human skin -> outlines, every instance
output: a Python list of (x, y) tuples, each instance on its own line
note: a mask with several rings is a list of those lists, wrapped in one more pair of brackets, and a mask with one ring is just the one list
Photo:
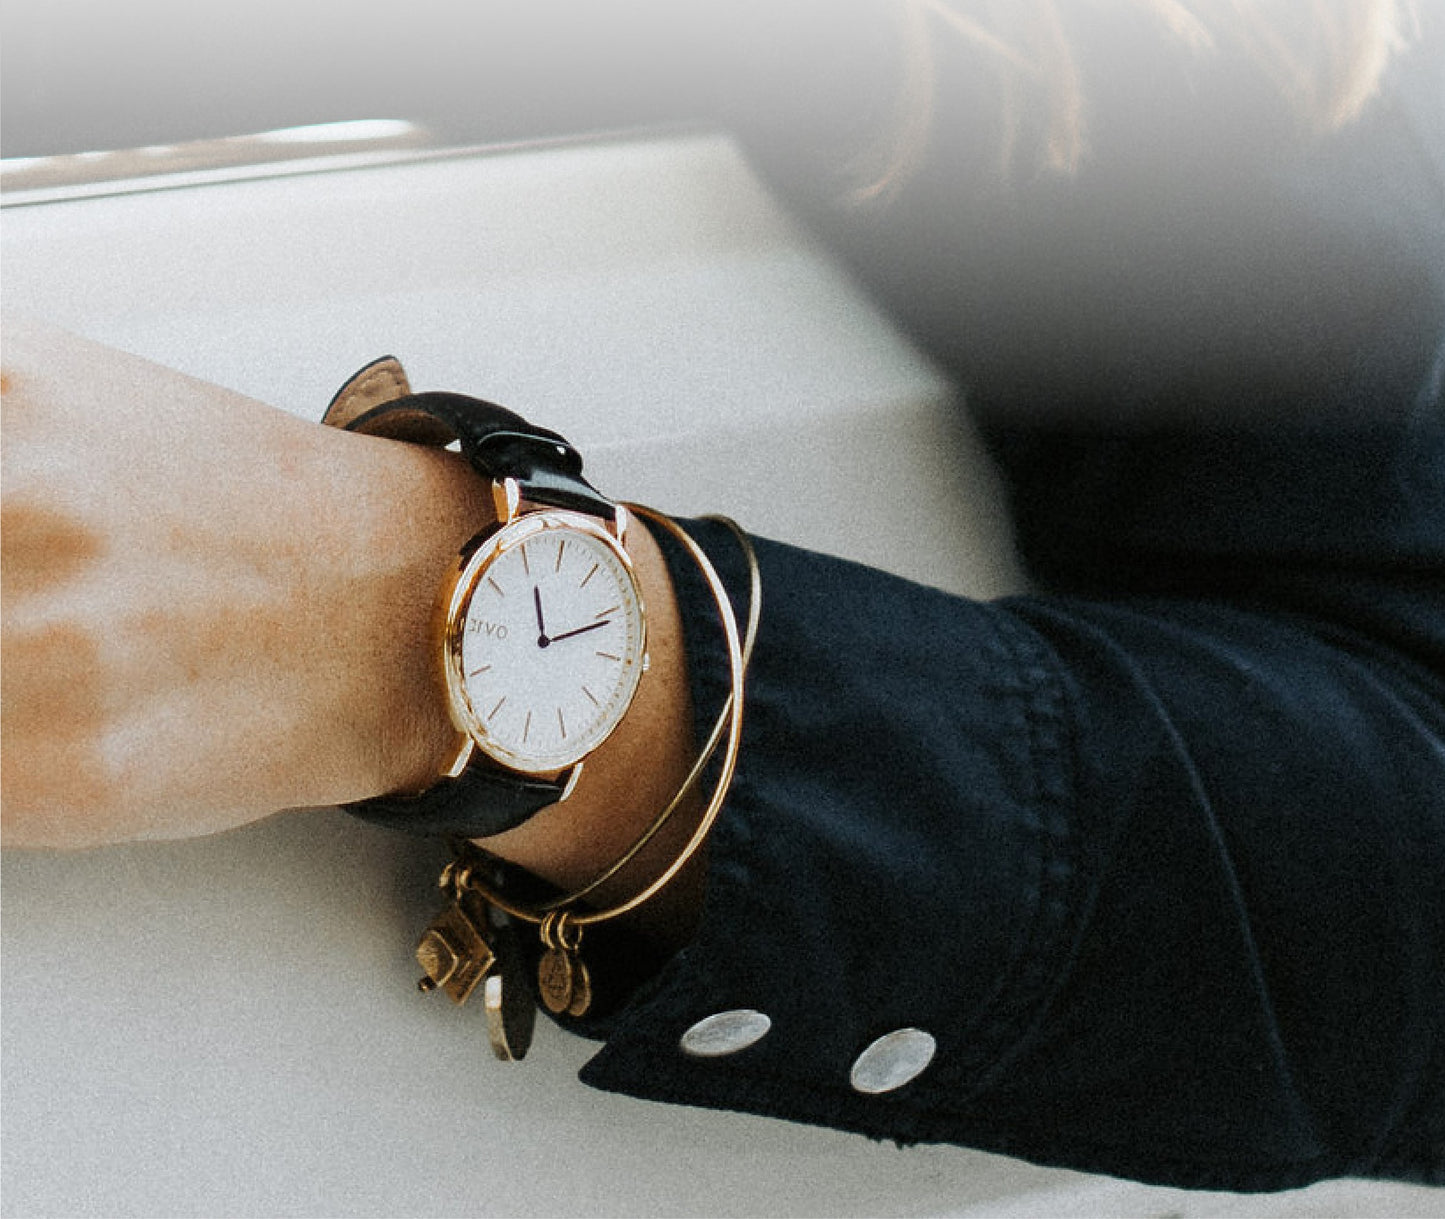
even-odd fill
[[(493, 519), (489, 488), (453, 453), (327, 429), (228, 390), (29, 320), (4, 319), (0, 516), (0, 664), (0, 802), (5, 847), (77, 848), (211, 834), (279, 813), (424, 787), (454, 754), (457, 736), (446, 715), (432, 629), (438, 589), (463, 542)], [(691, 721), (678, 618), (665, 565), (648, 531), (636, 523), (628, 534), (649, 616), (651, 667), (624, 722), (588, 761), (573, 796), (486, 845), (498, 854), (564, 886), (585, 881), (623, 852), (678, 787), (691, 764)], [(700, 877), (693, 869), (647, 908), (644, 924), (676, 940), (686, 935)], [(599, 896), (631, 893), (663, 864), (696, 819), (689, 810)]]

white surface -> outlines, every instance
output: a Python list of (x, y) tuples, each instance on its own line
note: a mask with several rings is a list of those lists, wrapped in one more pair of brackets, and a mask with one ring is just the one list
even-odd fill
[[(416, 994), (412, 943), (431, 912), (438, 851), (320, 810), (197, 843), (3, 858), (3, 1210), (7, 1216), (324, 1215), (1295, 1215), (1440, 1214), (1438, 1194), (1345, 1185), (1263, 1201), (1145, 1189), (950, 1148), (901, 1149), (786, 1123), (646, 1104), (590, 1092), (572, 1078), (592, 1047), (543, 1025), (527, 1062), (503, 1066), (487, 1052), (482, 1013)], [(460, 388), (503, 402), (573, 437), (602, 488), (679, 511), (726, 509), (751, 527), (985, 596), (1017, 585), (986, 465), (951, 425), (947, 388), (770, 206), (724, 140), (698, 138), (518, 153), (6, 210), (3, 218), (4, 302), (315, 418), (348, 372), (385, 351), (402, 356), (419, 387)]]

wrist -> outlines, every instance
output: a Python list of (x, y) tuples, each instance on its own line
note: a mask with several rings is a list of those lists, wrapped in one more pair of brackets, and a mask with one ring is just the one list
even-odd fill
[(436, 649), (435, 615), (441, 582), (464, 543), (493, 518), (488, 491), (461, 459), (442, 450), (324, 429), (338, 479), (319, 551), (326, 551), (332, 622), (327, 635), (334, 668), (321, 685), (335, 692), (331, 713), (336, 740), (348, 757), (339, 772), (346, 784), (333, 798), (335, 804), (429, 786), (455, 754), (458, 734), (447, 713)]

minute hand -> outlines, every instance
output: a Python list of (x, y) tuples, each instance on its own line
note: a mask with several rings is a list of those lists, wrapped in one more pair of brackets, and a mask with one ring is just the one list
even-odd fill
[(610, 620), (601, 620), (576, 629), (559, 634), (551, 637), (551, 642), (554, 643), (592, 631), (609, 625)]

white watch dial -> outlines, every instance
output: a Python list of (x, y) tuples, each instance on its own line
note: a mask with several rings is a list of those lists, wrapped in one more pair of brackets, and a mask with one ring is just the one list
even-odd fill
[(643, 610), (631, 567), (619, 545), (589, 518), (567, 513), (539, 512), (521, 518), (492, 538), (463, 570), (448, 626), (448, 658), (454, 715), (484, 751), (510, 767), (536, 774), (557, 771), (585, 757), (607, 737), (630, 705), (644, 666), (645, 636)]

